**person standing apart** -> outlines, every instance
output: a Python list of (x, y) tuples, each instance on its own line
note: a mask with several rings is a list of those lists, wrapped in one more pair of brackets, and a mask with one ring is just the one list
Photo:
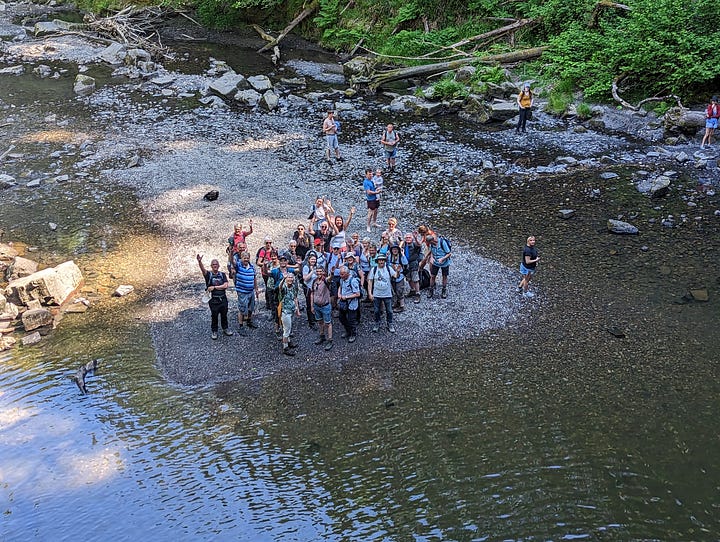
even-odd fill
[(530, 89), (530, 84), (526, 82), (517, 97), (517, 101), (519, 109), (519, 114), (518, 123), (516, 127), (516, 133), (521, 132), (526, 133), (526, 123), (534, 102), (534, 97)]
[(331, 162), (331, 152), (334, 151), (337, 160), (342, 161), (343, 160), (340, 155), (339, 145), (337, 136), (339, 123), (336, 122), (334, 116), (334, 111), (329, 110), (323, 122), (323, 132), (326, 138), (326, 158), (328, 162)]
[(228, 329), (228, 302), (226, 294), (226, 290), (228, 286), (228, 280), (227, 275), (219, 270), (220, 265), (217, 259), (211, 260), (211, 270), (207, 271), (202, 261), (203, 256), (198, 253), (196, 257), (202, 274), (206, 284), (206, 288), (211, 296), (208, 303), (211, 311), (211, 324), (212, 340), (218, 339), (218, 318), (219, 316), (224, 335), (232, 336), (233, 332)]
[(392, 171), (395, 169), (397, 153), (397, 145), (400, 141), (399, 134), (394, 129), (393, 124), (388, 124), (381, 138), (381, 143), (383, 146), (388, 169)]
[(710, 146), (712, 142), (712, 137), (714, 133), (715, 129), (717, 129), (720, 116), (720, 105), (718, 105), (718, 97), (713, 96), (710, 103), (707, 107), (705, 112), (706, 122), (706, 129), (701, 145), (701, 149), (703, 149), (706, 143)]
[(537, 249), (535, 248), (536, 240), (534, 236), (527, 237), (526, 245), (523, 250), (522, 255), (522, 259), (520, 265), (520, 271), (523, 277), (518, 286), (518, 292), (523, 292), (523, 296), (530, 298), (535, 295), (529, 291), (529, 284), (536, 271), (537, 262), (541, 259), (538, 255)]
[(363, 189), (365, 193), (368, 212), (367, 219), (367, 232), (371, 232), (371, 226), (376, 227), (377, 225), (377, 214), (380, 203), (378, 196), (378, 192), (373, 181), (373, 172), (371, 168), (366, 168), (365, 173), (365, 177), (363, 181)]

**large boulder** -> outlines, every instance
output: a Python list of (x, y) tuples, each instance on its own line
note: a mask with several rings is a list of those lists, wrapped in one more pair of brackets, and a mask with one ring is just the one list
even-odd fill
[(366, 77), (371, 75), (376, 64), (375, 60), (369, 57), (361, 56), (357, 56), (343, 64), (343, 72), (346, 78), (349, 79), (354, 76)]
[(38, 300), (44, 305), (60, 305), (83, 283), (82, 272), (72, 260), (61, 264), (54, 268), (45, 269), (28, 276), (17, 279), (9, 283), (5, 290), (5, 295), (9, 301), (18, 305), (25, 305), (32, 300)]
[(6, 279), (10, 282), (19, 278), (29, 276), (36, 272), (37, 272), (38, 266), (37, 262), (17, 256), (9, 266), (6, 272)]
[(504, 122), (518, 115), (518, 107), (516, 101), (497, 101), (490, 104), (490, 120)]
[(482, 96), (471, 94), (466, 98), (463, 111), (459, 112), (460, 117), (473, 122), (484, 124), (490, 121), (490, 110), (486, 103), (482, 98)]
[(670, 177), (663, 175), (658, 176), (658, 177), (650, 179), (645, 179), (638, 184), (637, 188), (639, 192), (649, 194), (653, 197), (658, 198), (662, 197), (668, 193), (671, 182)]
[(262, 97), (258, 92), (252, 89), (238, 91), (234, 96), (234, 99), (239, 102), (249, 106), (254, 107), (258, 104)]
[(5, 189), (10, 188), (16, 185), (16, 183), (15, 178), (9, 175), (5, 174), (0, 174), (0, 189)]
[(209, 88), (209, 92), (225, 97), (234, 96), (237, 91), (242, 87), (247, 88), (248, 83), (244, 76), (233, 71), (228, 71), (219, 78), (210, 83)]
[(273, 88), (272, 82), (267, 76), (263, 75), (255, 75), (247, 78), (247, 81), (253, 89), (260, 93), (263, 93)]
[(97, 58), (111, 65), (119, 65), (124, 63), (127, 52), (127, 47), (117, 42), (113, 42), (107, 47), (99, 53), (98, 52)]
[(271, 90), (267, 90), (263, 95), (260, 103), (262, 107), (270, 111), (274, 111), (277, 107), (279, 102), (279, 98), (277, 94)]
[(39, 309), (34, 309), (23, 312), (21, 318), (25, 331), (31, 331), (47, 325), (52, 325), (54, 318), (51, 312), (43, 307)]
[(618, 220), (609, 219), (607, 223), (607, 227), (608, 231), (615, 234), (624, 235), (634, 235), (639, 233), (638, 228), (626, 222)]

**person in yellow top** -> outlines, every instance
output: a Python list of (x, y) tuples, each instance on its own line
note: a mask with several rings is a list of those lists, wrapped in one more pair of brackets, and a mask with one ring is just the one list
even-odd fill
[(517, 101), (519, 109), (519, 116), (518, 123), (516, 127), (516, 133), (521, 132), (526, 133), (526, 123), (532, 107), (533, 105), (534, 97), (529, 83), (525, 83), (521, 91), (517, 97)]

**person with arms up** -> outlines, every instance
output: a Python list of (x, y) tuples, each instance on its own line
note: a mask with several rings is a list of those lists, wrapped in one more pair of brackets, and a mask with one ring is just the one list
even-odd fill
[(228, 280), (227, 275), (223, 272), (219, 271), (220, 265), (217, 259), (211, 260), (211, 270), (207, 271), (202, 261), (203, 255), (197, 254), (197, 260), (206, 285), (206, 288), (211, 297), (208, 302), (211, 312), (211, 331), (213, 340), (218, 339), (218, 317), (224, 334), (231, 337), (234, 333), (228, 329), (228, 302), (226, 294), (226, 290), (228, 286)]

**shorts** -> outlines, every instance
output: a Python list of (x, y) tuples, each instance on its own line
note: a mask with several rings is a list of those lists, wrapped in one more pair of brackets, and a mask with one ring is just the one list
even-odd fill
[(446, 278), (449, 274), (449, 270), (450, 266), (448, 265), (444, 267), (440, 267), (434, 264), (431, 267), (431, 276), (435, 277), (437, 276), (439, 271), (442, 270), (442, 276)]
[(386, 148), (384, 151), (385, 157), (387, 159), (389, 159), (396, 158), (397, 154), (397, 150), (394, 146), (391, 151)]
[(322, 306), (314, 304), (315, 316), (316, 320), (321, 320), (326, 324), (330, 324), (332, 320), (331, 321), (332, 308), (330, 303)]
[(375, 210), (379, 208), (380, 204), (379, 200), (375, 199), (377, 200), (367, 200), (367, 208), (371, 210)]
[(408, 276), (409, 281), (412, 282), (416, 283), (420, 281), (420, 278), (418, 269), (414, 269), (414, 270), (409, 271)]
[(533, 275), (536, 273), (536, 269), (530, 269), (526, 267), (522, 262), (520, 265), (520, 271), (522, 275)]
[(282, 332), (283, 339), (287, 339), (290, 337), (292, 329), (292, 313), (287, 313), (283, 311), (281, 314), (281, 318), (282, 326), (283, 334)]
[(255, 299), (254, 292), (245, 293), (237, 292), (238, 300), (238, 312), (241, 314), (247, 314), (255, 310)]
[(718, 126), (718, 119), (716, 118), (707, 118), (706, 121), (705, 127), (707, 128), (716, 129)]
[(338, 139), (336, 134), (332, 134), (334, 135), (326, 135), (327, 150), (328, 149), (332, 150), (334, 149), (338, 149), (339, 147)]

